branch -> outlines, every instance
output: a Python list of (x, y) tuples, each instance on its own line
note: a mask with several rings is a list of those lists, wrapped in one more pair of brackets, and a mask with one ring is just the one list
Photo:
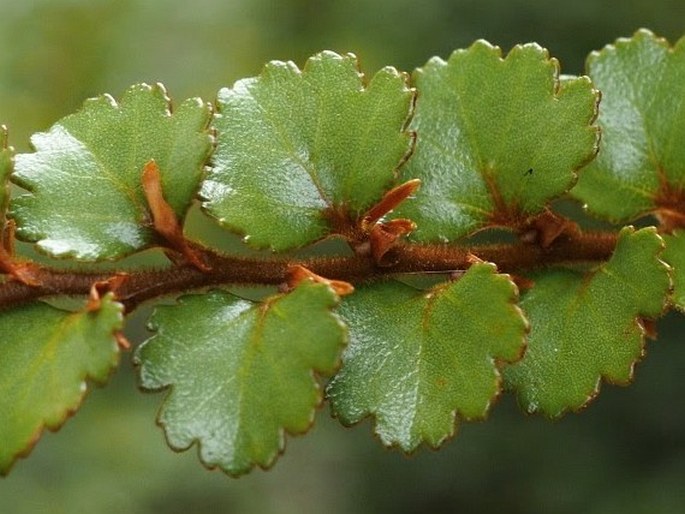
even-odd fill
[(196, 243), (190, 243), (192, 250), (208, 266), (204, 270), (191, 263), (179, 262), (166, 269), (129, 272), (76, 273), (37, 265), (32, 270), (32, 285), (10, 278), (0, 285), (0, 308), (6, 308), (34, 300), (56, 295), (87, 295), (96, 282), (101, 289), (113, 291), (129, 313), (146, 300), (213, 286), (238, 285), (282, 285), (288, 282), (290, 269), (297, 264), (327, 279), (349, 282), (356, 284), (409, 273), (442, 272), (448, 273), (468, 269), (475, 260), (494, 262), (501, 272), (518, 274), (544, 266), (595, 263), (609, 260), (618, 239), (615, 233), (578, 233), (557, 238), (549, 247), (521, 242), (510, 244), (478, 245), (469, 247), (449, 245), (423, 245), (403, 242), (391, 247), (381, 266), (372, 255), (357, 255), (341, 257), (320, 257), (305, 259), (276, 258), (268, 259), (244, 258), (220, 254)]

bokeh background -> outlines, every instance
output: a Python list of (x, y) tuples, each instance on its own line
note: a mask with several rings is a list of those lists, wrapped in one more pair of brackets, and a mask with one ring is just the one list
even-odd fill
[[(10, 476), (0, 482), (0, 512), (9, 514), (146, 513), (445, 513), (685, 513), (685, 414), (681, 392), (685, 368), (684, 321), (673, 313), (659, 323), (660, 338), (649, 345), (647, 359), (637, 367), (636, 383), (626, 389), (604, 385), (601, 396), (584, 412), (553, 423), (521, 414), (510, 396), (502, 397), (487, 423), (467, 424), (439, 453), (423, 449), (410, 458), (382, 448), (372, 436), (369, 422), (348, 430), (338, 425), (323, 408), (310, 435), (289, 439), (286, 453), (269, 473), (258, 470), (238, 481), (200, 467), (194, 450), (177, 455), (168, 449), (154, 419), (162, 394), (139, 394), (128, 355), (107, 388), (93, 390), (79, 413), (57, 434), (45, 434), (29, 459), (18, 462)], [(131, 0), (0, 0), (0, 122), (9, 126), (11, 145), (26, 152), (30, 133), (46, 129), (60, 117), (76, 110), (85, 98), (106, 92), (117, 96), (133, 83), (161, 81), (177, 101), (195, 95), (211, 101), (219, 88), (258, 73), (266, 60), (290, 59), (301, 65), (308, 56), (323, 49), (357, 53), (367, 73), (389, 64), (410, 71), (433, 55), (448, 56), (450, 52), (483, 37), (507, 50), (518, 42), (538, 41), (560, 59), (563, 73), (581, 73), (586, 54), (643, 26), (673, 41), (685, 33), (685, 3), (681, 0), (566, 1), (544, 0)], [(139, 328), (147, 312), (143, 309), (136, 316)]]

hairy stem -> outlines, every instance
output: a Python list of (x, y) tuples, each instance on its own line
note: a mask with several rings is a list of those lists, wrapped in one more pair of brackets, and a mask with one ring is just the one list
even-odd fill
[(145, 301), (162, 296), (178, 294), (190, 290), (213, 286), (230, 285), (281, 285), (287, 283), (289, 270), (295, 265), (300, 265), (323, 277), (357, 284), (405, 273), (465, 271), (474, 261), (481, 260), (495, 263), (501, 272), (519, 274), (540, 267), (558, 264), (575, 264), (603, 262), (609, 259), (616, 245), (617, 237), (616, 233), (579, 233), (569, 236), (560, 237), (549, 247), (526, 243), (479, 245), (468, 247), (449, 245), (399, 243), (388, 251), (380, 265), (371, 255), (362, 255), (297, 259), (280, 258), (264, 259), (244, 258), (219, 254), (197, 244), (192, 244), (192, 251), (199, 254), (208, 267), (204, 270), (191, 263), (174, 265), (164, 270), (145, 270), (122, 273), (111, 272), (85, 273), (59, 270), (32, 264), (30, 285), (14, 278), (0, 284), (0, 308), (5, 308), (41, 298), (57, 295), (87, 295), (94, 283), (100, 283), (104, 289), (111, 289), (129, 312)]

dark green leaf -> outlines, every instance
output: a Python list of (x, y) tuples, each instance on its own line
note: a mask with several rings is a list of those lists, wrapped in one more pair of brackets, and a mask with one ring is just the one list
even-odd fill
[(628, 226), (621, 232), (615, 252), (610, 261), (589, 273), (561, 270), (548, 270), (533, 276), (534, 286), (522, 297), (521, 306), (532, 324), (524, 359), (503, 370), (507, 387), (516, 391), (521, 405), (528, 413), (540, 412), (550, 417), (558, 417), (567, 410), (579, 410), (598, 393), (601, 379), (618, 384), (627, 384), (632, 378), (634, 365), (644, 353), (645, 332), (640, 318), (656, 318), (662, 313), (670, 284), (667, 266), (658, 259), (664, 243), (653, 228), (636, 231)]
[(343, 366), (326, 390), (334, 413), (345, 425), (354, 424), (370, 414), (376, 418), (376, 432), (385, 445), (396, 445), (407, 451), (414, 451), (423, 441), (435, 448), (454, 433), (456, 415), (470, 420), (483, 418), (500, 390), (499, 360), (514, 361), (522, 354), (527, 323), (515, 304), (516, 288), (506, 275), (497, 275), (492, 264), (474, 264), (459, 281), (439, 285), (428, 291), (421, 291), (398, 282), (388, 282), (361, 287), (343, 302), (340, 311), (350, 330), (350, 344), (343, 356)]
[(558, 81), (558, 61), (549, 58), (547, 51), (534, 44), (517, 46), (503, 59), (500, 49), (480, 40), (467, 50), (456, 50), (447, 62), (435, 57), (415, 72), (414, 79), (418, 92), (417, 108), (411, 126), (417, 133), (416, 151), (402, 171), (404, 178), (421, 178), (422, 184), (414, 202), (407, 202), (398, 209), (398, 216), (410, 218), (419, 224), (414, 236), (421, 240), (455, 240), (490, 224), (507, 224), (518, 216), (540, 212), (551, 199), (564, 193), (574, 183), (576, 171), (595, 155), (598, 136), (597, 128), (591, 125), (596, 115), (598, 95), (586, 77)]

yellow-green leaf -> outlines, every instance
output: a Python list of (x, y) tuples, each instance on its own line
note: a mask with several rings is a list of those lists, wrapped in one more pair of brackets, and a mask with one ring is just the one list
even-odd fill
[(28, 453), (45, 428), (56, 430), (77, 410), (87, 390), (87, 380), (103, 384), (118, 362), (119, 352), (115, 335), (122, 327), (122, 306), (107, 295), (102, 299), (100, 308), (95, 311), (66, 312), (39, 302), (4, 311), (0, 315), (0, 448), (0, 474), (7, 473), (17, 457)]
[(672, 268), (671, 272), (673, 283), (672, 301), (676, 308), (681, 311), (685, 311), (685, 231), (681, 230), (677, 230), (672, 234), (663, 236), (666, 246), (663, 254), (663, 258)]

